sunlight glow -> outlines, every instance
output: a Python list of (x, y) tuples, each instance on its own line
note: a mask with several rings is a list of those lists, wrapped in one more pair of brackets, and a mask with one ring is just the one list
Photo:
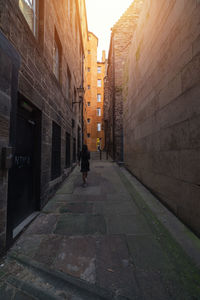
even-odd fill
[(111, 29), (112, 27), (118, 20), (123, 14), (133, 1), (134, 0), (85, 0), (86, 4), (88, 23), (88, 30), (94, 33), (99, 39), (98, 56), (98, 60), (102, 60), (101, 59), (102, 50), (106, 50), (106, 54), (108, 55), (109, 46)]

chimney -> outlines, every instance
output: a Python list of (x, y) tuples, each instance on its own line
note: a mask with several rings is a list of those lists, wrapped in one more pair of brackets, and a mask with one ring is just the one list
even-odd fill
[(105, 62), (106, 56), (105, 50), (103, 50), (102, 53), (102, 62)]

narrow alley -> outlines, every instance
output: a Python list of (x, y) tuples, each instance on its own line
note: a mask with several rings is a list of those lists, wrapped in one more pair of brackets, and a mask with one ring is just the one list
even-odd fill
[(200, 299), (200, 273), (198, 267), (200, 267), (200, 241), (143, 186), (123, 167), (110, 160), (106, 160), (106, 156), (103, 152), (103, 159), (99, 161), (99, 153), (93, 153), (87, 186), (83, 188), (80, 167), (77, 166), (37, 217), (25, 230), (0, 264), (0, 299), (28, 300), (39, 299), (89, 299), (93, 300), (104, 299), (130, 299), (179, 300)]
[(200, 300), (200, 0), (100, 0), (0, 0), (0, 300), (136, 300)]

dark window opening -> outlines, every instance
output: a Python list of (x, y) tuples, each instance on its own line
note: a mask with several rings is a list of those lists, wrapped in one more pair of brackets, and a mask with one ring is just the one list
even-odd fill
[(54, 122), (52, 124), (52, 149), (51, 168), (51, 179), (53, 180), (61, 175), (61, 127)]
[(54, 45), (53, 62), (53, 72), (59, 82), (61, 83), (62, 65), (62, 46), (56, 29), (55, 28), (54, 39)]
[(66, 168), (69, 168), (71, 163), (70, 164), (71, 160), (71, 147), (70, 134), (68, 133), (66, 133), (66, 158), (65, 162)]
[(76, 140), (77, 139), (73, 138), (73, 163), (77, 162), (76, 161)]

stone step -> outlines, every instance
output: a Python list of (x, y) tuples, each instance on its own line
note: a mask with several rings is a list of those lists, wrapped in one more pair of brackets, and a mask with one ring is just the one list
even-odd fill
[(77, 300), (115, 300), (126, 300), (127, 298), (117, 295), (111, 292), (96, 285), (94, 285), (78, 278), (76, 278), (68, 274), (53, 270), (48, 268), (44, 265), (33, 260), (25, 256), (19, 255), (10, 254), (9, 258), (10, 260), (18, 263), (22, 267), (20, 272), (16, 275), (11, 275), (7, 278), (6, 283), (18, 290), (27, 295), (27, 299), (56, 300), (60, 299)]

